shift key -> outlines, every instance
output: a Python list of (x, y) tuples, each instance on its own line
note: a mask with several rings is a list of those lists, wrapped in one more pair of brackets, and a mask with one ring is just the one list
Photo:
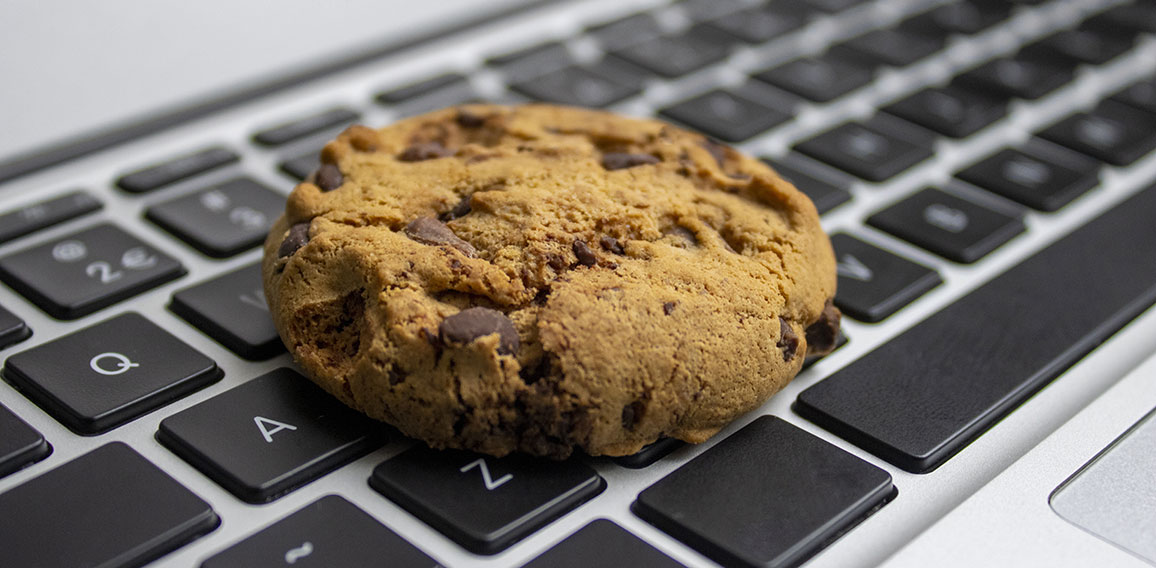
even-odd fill
[(907, 471), (922, 473), (935, 469), (1156, 301), (1156, 187), (1149, 187), (1039, 252), (914, 327), (800, 394), (794, 407), (800, 415)]

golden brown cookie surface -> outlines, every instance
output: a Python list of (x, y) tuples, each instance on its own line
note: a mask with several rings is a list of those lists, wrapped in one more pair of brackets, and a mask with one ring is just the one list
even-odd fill
[(835, 293), (835, 258), (810, 201), (764, 165), (705, 138), (657, 121), (630, 119), (599, 112), (541, 105), (510, 107), (474, 105), (422, 115), (379, 130), (354, 126), (325, 147), (322, 167), (291, 193), (285, 215), (274, 227), (265, 246), (264, 285), (277, 328), (297, 361), (316, 382), (346, 403), (436, 447), (464, 448), (500, 456), (514, 450), (562, 458), (576, 448), (594, 455), (626, 455), (664, 435), (698, 443), (781, 388), (798, 372), (807, 350), (830, 349), (839, 316), (828, 301)]

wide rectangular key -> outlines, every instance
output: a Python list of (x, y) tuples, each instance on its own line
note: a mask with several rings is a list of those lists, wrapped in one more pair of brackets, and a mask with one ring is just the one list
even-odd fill
[(224, 147), (214, 146), (174, 158), (125, 175), (117, 180), (118, 187), (132, 193), (142, 193), (152, 191), (162, 187), (238, 161), (240, 157), (234, 152)]
[(1092, 111), (1076, 114), (1040, 132), (1039, 136), (1113, 165), (1128, 166), (1156, 148), (1156, 115), (1135, 108), (1109, 99), (1102, 102)]
[(724, 60), (729, 54), (733, 37), (718, 30), (702, 26), (696, 26), (679, 35), (657, 37), (616, 51), (614, 55), (634, 64), (668, 78), (675, 78), (698, 70), (709, 65)]
[(0, 260), (0, 278), (52, 316), (61, 319), (75, 319), (179, 277), (185, 272), (179, 262), (111, 224), (101, 224), (7, 256)]
[(100, 209), (102, 205), (97, 199), (85, 192), (77, 191), (62, 196), (24, 206), (16, 210), (0, 215), (0, 243), (2, 243), (92, 212)]
[(238, 254), (263, 242), (273, 222), (285, 209), (285, 196), (248, 177), (242, 177), (219, 184), (149, 207), (145, 214), (147, 218), (209, 256), (222, 258)]
[(639, 568), (678, 568), (684, 566), (608, 519), (596, 519), (526, 564), (521, 568), (582, 568), (606, 566), (627, 566)]
[(51, 453), (52, 449), (43, 436), (4, 406), (0, 404), (0, 477), (5, 476), (30, 464), (43, 459)]
[(219, 342), (246, 359), (255, 360), (267, 359), (284, 351), (284, 347), (270, 317), (261, 281), (260, 264), (252, 264), (203, 283), (175, 292), (169, 308)]
[(1149, 187), (1039, 252), (914, 327), (802, 393), (794, 409), (808, 419), (905, 470), (920, 473), (933, 470), (1156, 301), (1156, 188)]
[(867, 218), (867, 223), (956, 262), (969, 263), (976, 261), (1025, 230), (1022, 215), (1012, 215), (934, 188), (927, 188)]
[(244, 501), (254, 503), (268, 502), (375, 449), (383, 440), (384, 426), (352, 410), (294, 371), (282, 367), (167, 418), (161, 422), (156, 437), (160, 442)]
[(72, 430), (83, 435), (102, 433), (219, 380), (223, 373), (213, 361), (138, 314), (129, 312), (9, 357), (4, 368), (4, 377), (31, 399)]
[(890, 500), (896, 494), (890, 474), (774, 416), (762, 416), (640, 493), (632, 508), (635, 514), (721, 564), (746, 567), (796, 567)]
[(466, 87), (468, 81), (466, 77), (459, 73), (447, 73), (418, 81), (404, 86), (380, 93), (374, 99), (381, 104), (392, 105), (405, 103), (436, 92), (446, 90), (455, 90)]
[(119, 441), (103, 446), (0, 494), (0, 541), (3, 545), (3, 564), (14, 567), (85, 567), (118, 568), (140, 566), (162, 556), (215, 529), (220, 521), (211, 507), (135, 451)]
[(544, 44), (537, 44), (493, 57), (487, 59), (486, 63), (490, 66), (498, 68), (505, 77), (507, 82), (522, 81), (565, 67), (574, 63), (574, 59), (566, 45), (558, 40)]
[(1056, 211), (1098, 184), (1101, 166), (1100, 162), (1076, 152), (1033, 138), (1018, 148), (1007, 148), (957, 173), (958, 178), (1041, 211)]
[(866, 243), (849, 235), (840, 233), (831, 236), (831, 242), (836, 254), (838, 283), (835, 304), (847, 315), (858, 320), (873, 323), (881, 321), (941, 283), (942, 279), (936, 271)]
[(253, 136), (254, 142), (266, 146), (280, 146), (326, 130), (348, 125), (359, 118), (359, 114), (349, 108), (340, 107), (298, 118), (292, 121), (258, 131)]
[(709, 135), (728, 142), (740, 142), (748, 139), (788, 120), (792, 116), (781, 110), (758, 102), (731, 90), (717, 89), (665, 108), (659, 111), (662, 116), (681, 122)]
[(31, 331), (24, 321), (1, 306), (0, 307), (0, 349), (2, 349), (26, 339), (31, 335)]
[(479, 554), (496, 554), (602, 492), (606, 483), (592, 468), (576, 460), (556, 461), (515, 454), (499, 459), (466, 452), (433, 450), (424, 445), (418, 445), (382, 463), (375, 468), (369, 482), (373, 488), (472, 552)]
[(797, 151), (870, 181), (882, 182), (932, 156), (934, 137), (930, 133), (883, 114), (878, 114), (865, 123), (846, 123), (795, 145)]
[(289, 566), (307, 568), (388, 566), (399, 568), (435, 568), (438, 563), (352, 503), (336, 494), (323, 497), (204, 561), (200, 568), (253, 568)]

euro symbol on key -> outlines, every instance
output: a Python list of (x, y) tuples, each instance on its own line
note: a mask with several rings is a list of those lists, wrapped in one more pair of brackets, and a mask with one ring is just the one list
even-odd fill
[[(106, 352), (94, 356), (90, 361), (90, 366), (94, 372), (107, 376), (113, 376), (122, 374), (135, 367), (140, 367), (139, 363), (134, 362), (124, 355), (119, 353), (111, 352)], [(109, 369), (102, 365), (101, 362), (106, 359), (113, 359), (115, 362), (115, 368)]]

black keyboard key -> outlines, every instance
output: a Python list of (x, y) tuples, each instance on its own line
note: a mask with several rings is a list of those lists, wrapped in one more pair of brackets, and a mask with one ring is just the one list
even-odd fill
[(1054, 58), (1060, 65), (1075, 65), (1080, 64), (1101, 65), (1123, 54), (1132, 48), (1135, 42), (1135, 36), (1108, 34), (1089, 28), (1083, 28), (1061, 31), (1046, 37), (1023, 48), (1021, 52), (1044, 58)]
[(933, 188), (927, 188), (869, 217), (868, 224), (902, 238), (951, 260), (962, 263), (972, 263), (1024, 231), (1022, 215), (1010, 215)]
[(102, 204), (89, 194), (78, 191), (55, 198), (31, 204), (5, 214), (0, 215), (0, 244), (25, 235), (81, 216), (101, 209)]
[(814, 167), (803, 166), (801, 162), (785, 162), (764, 160), (782, 177), (791, 183), (811, 199), (819, 213), (823, 214), (851, 199), (848, 181)]
[(259, 131), (252, 137), (256, 143), (266, 146), (279, 146), (331, 129), (348, 125), (359, 118), (358, 113), (348, 108), (339, 107), (323, 112), (311, 115), (283, 124)]
[(872, 70), (837, 52), (829, 52), (822, 56), (797, 59), (754, 75), (754, 78), (816, 102), (827, 102), (870, 83), (875, 76)]
[(957, 173), (958, 178), (1038, 210), (1045, 211), (1056, 211), (1099, 183), (1100, 162), (1074, 152), (1037, 140), (1032, 140), (1019, 148), (1005, 149)]
[(479, 554), (496, 554), (598, 494), (604, 489), (605, 483), (594, 470), (577, 460), (553, 461), (516, 454), (499, 459), (460, 451), (437, 451), (420, 444), (384, 462), (374, 469), (369, 483), (373, 488), (472, 552)]
[(661, 36), (615, 51), (615, 55), (631, 63), (668, 78), (677, 78), (723, 60), (730, 54), (732, 36), (723, 32), (700, 25), (692, 28), (678, 35)]
[(608, 519), (597, 519), (523, 566), (523, 568), (584, 568), (604, 566), (629, 566), (639, 568), (676, 568), (684, 566)]
[(590, 66), (571, 66), (525, 81), (510, 85), (511, 89), (535, 100), (575, 106), (594, 107), (604, 107), (616, 103), (641, 92), (642, 84), (640, 77), (630, 75), (623, 67), (608, 60), (604, 60), (598, 64)]
[(1112, 100), (1105, 100), (1090, 112), (1076, 114), (1040, 132), (1039, 136), (1113, 165), (1122, 166), (1129, 165), (1156, 148), (1156, 116)]
[(639, 494), (633, 506), (635, 514), (726, 567), (797, 566), (889, 501), (895, 494), (890, 474), (774, 416), (762, 416)]
[(901, 123), (884, 115), (877, 115), (865, 123), (846, 123), (798, 144), (795, 149), (802, 153), (870, 181), (878, 182), (886, 180), (932, 156), (934, 136), (927, 132)]
[(1024, 55), (994, 60), (957, 77), (954, 82), (968, 88), (994, 96), (1013, 97), (1032, 100), (1037, 99), (1069, 83), (1074, 77), (1074, 67), (1066, 63), (1060, 63), (1052, 58)]
[(273, 222), (285, 209), (285, 196), (245, 176), (222, 183), (149, 207), (145, 214), (148, 219), (172, 233), (203, 253), (216, 258), (229, 257), (254, 247), (263, 242)]
[(618, 49), (653, 38), (661, 34), (662, 30), (655, 18), (650, 13), (639, 13), (622, 19), (592, 27), (588, 31), (601, 45), (607, 51)]
[(65, 426), (82, 435), (103, 433), (219, 380), (223, 373), (214, 362), (138, 314), (129, 312), (9, 357), (4, 368), (4, 377)]
[(279, 169), (285, 173), (299, 180), (303, 180), (310, 174), (320, 167), (320, 149), (315, 149), (298, 156), (285, 160), (280, 164)]
[(944, 38), (918, 34), (900, 27), (872, 31), (842, 43), (842, 47), (852, 50), (873, 63), (899, 67), (910, 65), (943, 49), (945, 42)]
[(219, 146), (208, 148), (130, 173), (118, 179), (116, 183), (123, 190), (134, 193), (144, 193), (238, 161), (240, 157), (231, 150)]
[(700, 21), (711, 20), (736, 11), (742, 9), (746, 4), (741, 0), (680, 0), (677, 4), (682, 10), (686, 16), (693, 20)]
[(1156, 33), (1156, 7), (1148, 0), (1138, 0), (1134, 2), (1118, 6), (1095, 16), (1086, 21), (1083, 25), (1110, 34)]
[(840, 233), (831, 237), (837, 261), (838, 286), (835, 300), (837, 307), (847, 315), (857, 320), (872, 323), (881, 321), (943, 282), (942, 278), (936, 271), (866, 243), (849, 235)]
[(340, 496), (329, 495), (319, 499), (255, 534), (204, 561), (200, 568), (245, 568), (286, 566), (341, 567), (376, 566), (386, 565), (399, 568), (434, 568), (439, 564), (359, 508)]
[(487, 59), (487, 65), (499, 68), (509, 81), (516, 81), (525, 80), (572, 64), (574, 60), (566, 46), (561, 41), (544, 44), (534, 45)]
[(1156, 115), (1156, 79), (1150, 78), (1134, 84), (1111, 96), (1110, 99)]
[(0, 307), (0, 350), (23, 340), (31, 336), (31, 331), (24, 321), (1, 306)]
[(428, 95), (437, 91), (457, 89), (467, 85), (467, 78), (459, 73), (446, 73), (398, 88), (380, 93), (375, 98), (379, 103), (387, 105), (395, 105), (405, 103)]
[(756, 44), (766, 42), (799, 28), (805, 23), (805, 16), (798, 11), (777, 8), (775, 4), (754, 8), (732, 13), (711, 21), (707, 24), (732, 35), (745, 42)]
[(53, 450), (40, 433), (31, 427), (5, 407), (0, 404), (0, 478), (47, 457)]
[(1156, 301), (1156, 188), (1148, 188), (1049, 246), (894, 339), (800, 394), (794, 409), (808, 419), (905, 470), (920, 473), (936, 468)]
[(791, 115), (779, 109), (759, 103), (736, 92), (725, 90), (714, 90), (709, 92), (660, 110), (659, 115), (681, 122), (718, 139), (730, 142), (740, 142), (762, 133), (788, 120)]
[(904, 27), (928, 35), (940, 36), (949, 34), (970, 35), (978, 33), (1006, 20), (1010, 14), (1011, 5), (1001, 0), (973, 0), (956, 2), (939, 7), (905, 22)]
[(1001, 97), (992, 97), (984, 93), (965, 89), (955, 85), (950, 85), (946, 87), (927, 88), (884, 108), (883, 110), (941, 134), (957, 138), (967, 137), (1007, 115), (1007, 102)]
[(10, 566), (78, 567), (83, 566), (117, 567), (140, 566), (162, 556), (215, 529), (220, 520), (208, 504), (123, 443), (114, 441), (0, 494), (0, 540), (4, 545), (4, 563)]
[(683, 447), (686, 444), (680, 440), (673, 438), (661, 438), (658, 440), (645, 446), (638, 452), (634, 454), (612, 458), (613, 462), (622, 467), (633, 469), (641, 469), (650, 466), (679, 448)]
[(862, 0), (802, 0), (808, 5), (818, 10), (829, 13), (838, 13), (859, 4)]
[(185, 272), (179, 262), (111, 224), (103, 224), (0, 258), (0, 278), (51, 315), (61, 319), (75, 319), (179, 277)]
[(263, 289), (260, 264), (253, 264), (225, 274), (214, 279), (176, 292), (170, 304), (170, 309), (217, 341), (244, 358), (252, 360), (264, 360), (284, 352), (284, 347), (270, 317)]
[(294, 371), (282, 368), (263, 375), (163, 420), (156, 435), (158, 440), (209, 477), (244, 501), (252, 503), (268, 502), (337, 468), (373, 450), (382, 443), (384, 426), (350, 409)]

